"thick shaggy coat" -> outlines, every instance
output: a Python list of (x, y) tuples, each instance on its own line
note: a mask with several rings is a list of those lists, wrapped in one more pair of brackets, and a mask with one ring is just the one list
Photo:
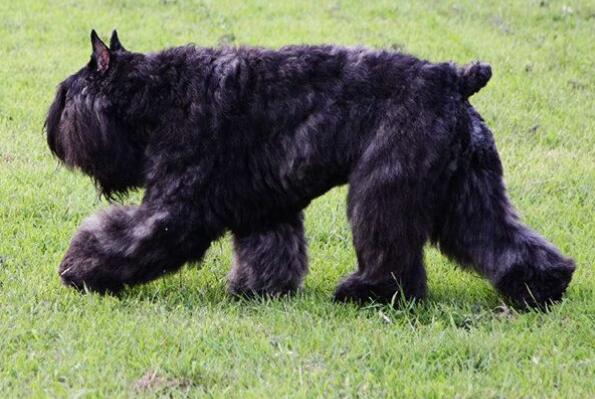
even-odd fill
[(179, 269), (185, 262), (200, 260), (212, 241), (230, 229), (234, 238), (235, 261), (230, 276), (230, 291), (240, 294), (284, 294), (298, 289), (308, 269), (302, 212), (311, 200), (338, 185), (349, 183), (348, 212), (359, 269), (340, 283), (334, 296), (338, 301), (393, 300), (398, 293), (407, 299), (422, 298), (427, 294), (422, 248), (429, 239), (447, 255), (487, 278), (501, 294), (519, 305), (544, 305), (561, 297), (573, 274), (574, 264), (546, 240), (520, 222), (505, 193), (501, 164), (491, 132), (468, 99), (492, 77), (489, 65), (477, 63), (462, 68), (450, 63), (431, 63), (401, 53), (334, 46), (290, 46), (279, 49), (179, 47), (145, 55), (124, 50), (114, 31), (109, 48), (92, 32), (93, 55), (88, 65), (61, 83), (45, 123), (50, 150), (67, 165), (89, 174), (106, 197), (118, 196), (135, 187), (146, 188), (142, 204), (133, 208), (114, 205), (86, 220), (75, 235), (58, 272), (66, 284), (101, 292), (116, 292), (126, 285), (142, 283)]

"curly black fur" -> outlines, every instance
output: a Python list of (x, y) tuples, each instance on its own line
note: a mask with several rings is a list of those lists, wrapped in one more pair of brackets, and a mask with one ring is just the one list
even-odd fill
[(336, 300), (391, 300), (398, 294), (409, 300), (426, 296), (426, 278), (421, 250), (429, 239), (446, 254), (483, 275), (505, 296), (520, 305), (541, 306), (561, 297), (571, 278), (575, 265), (547, 241), (520, 223), (507, 197), (502, 178), (502, 168), (491, 132), (467, 99), (487, 83), (492, 71), (486, 63), (460, 68), (451, 63), (435, 64), (399, 53), (333, 46), (292, 46), (274, 50), (255, 48), (201, 48), (187, 45), (147, 55), (126, 51), (115, 34), (109, 48), (92, 32), (93, 55), (88, 65), (61, 83), (46, 120), (48, 147), (66, 164), (91, 176), (105, 195), (115, 196), (135, 187), (146, 187), (143, 203), (137, 207), (113, 206), (83, 222), (59, 268), (64, 283), (77, 287), (110, 292), (178, 270), (184, 262), (201, 259), (211, 242), (230, 229), (234, 236), (235, 259), (229, 289), (236, 294), (283, 294), (297, 290), (308, 268), (301, 212), (311, 200), (337, 185), (349, 183), (348, 211), (359, 269), (340, 284), (335, 294)]

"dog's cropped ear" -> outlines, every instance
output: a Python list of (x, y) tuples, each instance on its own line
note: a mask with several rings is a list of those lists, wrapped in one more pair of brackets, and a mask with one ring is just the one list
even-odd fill
[(116, 30), (113, 30), (112, 35), (110, 41), (110, 49), (112, 52), (119, 51), (126, 51), (126, 50), (123, 46), (120, 41)]
[(108, 48), (102, 40), (98, 36), (95, 30), (92, 30), (91, 34), (92, 52), (92, 59), (97, 71), (101, 73), (105, 73), (108, 69), (110, 64), (110, 52)]

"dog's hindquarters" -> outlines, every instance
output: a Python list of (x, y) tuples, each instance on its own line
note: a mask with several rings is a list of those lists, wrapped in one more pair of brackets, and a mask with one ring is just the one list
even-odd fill
[(417, 79), (403, 83), (401, 75), (394, 78), (395, 93), (385, 101), (379, 102), (379, 119), (376, 129), (368, 134), (369, 139), (357, 159), (349, 180), (348, 216), (352, 227), (354, 244), (358, 262), (358, 270), (339, 285), (335, 294), (336, 300), (352, 300), (361, 302), (371, 298), (383, 302), (391, 302), (397, 295), (405, 299), (422, 299), (427, 295), (426, 274), (423, 262), (423, 247), (431, 231), (433, 194), (436, 183), (436, 176), (448, 161), (451, 145), (456, 138), (457, 115), (460, 100), (458, 71), (450, 64), (419, 63), (416, 67)]

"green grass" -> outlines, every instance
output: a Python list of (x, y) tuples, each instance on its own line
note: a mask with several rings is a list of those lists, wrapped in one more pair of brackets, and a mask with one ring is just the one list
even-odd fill
[[(358, 1), (237, 1), (76, 1), (8, 0), (0, 2), (0, 398), (41, 397), (211, 396), (224, 398), (341, 397), (581, 398), (595, 396), (595, 201), (595, 4), (591, 1), (434, 1), (430, 2)], [(94, 27), (105, 36), (116, 26), (126, 48), (149, 51), (189, 42), (212, 46), (219, 43), (276, 46), (292, 43), (336, 43), (401, 49), (435, 61), (452, 59), (462, 64), (477, 58), (491, 63), (495, 73), (491, 83), (472, 100), (494, 130), (505, 167), (510, 194), (526, 221), (577, 261), (578, 268), (565, 300), (548, 314), (518, 313), (500, 307), (501, 301), (485, 281), (461, 271), (432, 248), (426, 251), (430, 290), (427, 302), (398, 309), (333, 304), (329, 299), (338, 280), (355, 266), (344, 208), (345, 188), (336, 189), (314, 202), (307, 210), (307, 230), (312, 268), (302, 293), (293, 298), (269, 301), (234, 301), (224, 293), (230, 262), (229, 239), (214, 244), (201, 267), (189, 267), (168, 278), (126, 291), (120, 298), (82, 295), (61, 286), (55, 270), (78, 224), (87, 215), (107, 205), (97, 197), (89, 180), (59, 167), (49, 154), (41, 128), (57, 83), (83, 65), (90, 55), (89, 30)]]

